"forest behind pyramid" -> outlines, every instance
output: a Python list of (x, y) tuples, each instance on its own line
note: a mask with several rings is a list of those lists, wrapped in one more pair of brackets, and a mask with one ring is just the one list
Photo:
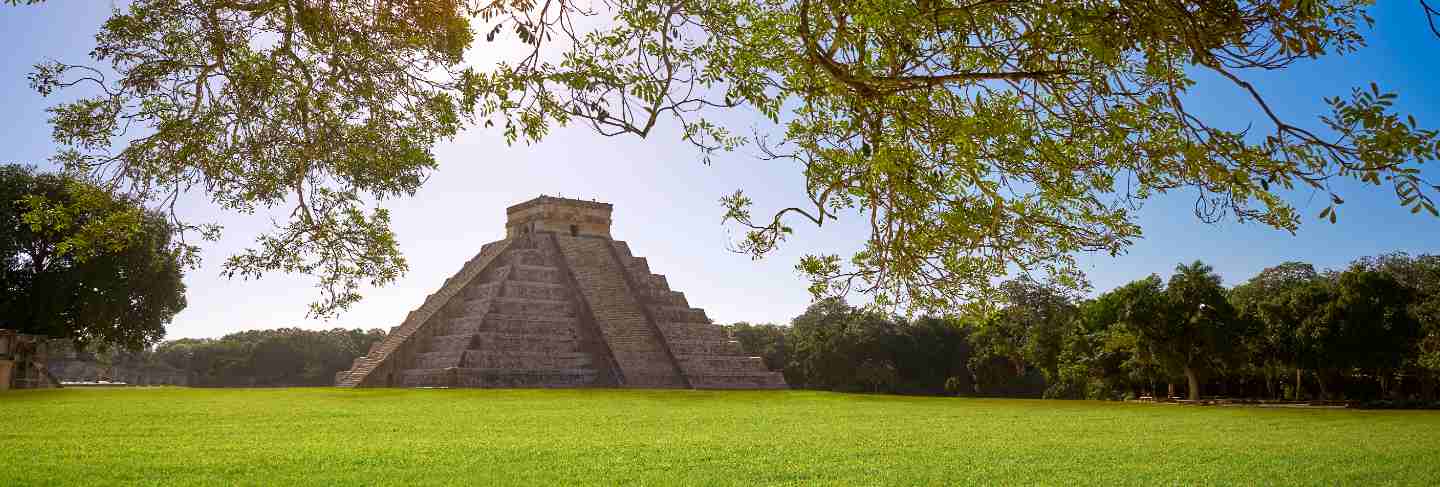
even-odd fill
[(347, 387), (604, 387), (755, 389), (787, 387), (781, 374), (768, 371), (761, 358), (745, 354), (724, 328), (711, 322), (703, 310), (691, 307), (683, 293), (671, 290), (665, 276), (652, 273), (645, 258), (632, 256), (627, 243), (610, 238), (612, 204), (544, 196), (507, 208), (506, 239), (488, 244), (365, 355), (355, 360), (351, 369), (336, 374), (336, 385)]

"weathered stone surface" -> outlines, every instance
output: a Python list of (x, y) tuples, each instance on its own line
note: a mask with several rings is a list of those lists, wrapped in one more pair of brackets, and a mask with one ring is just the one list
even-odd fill
[(545, 197), (510, 207), (506, 239), (487, 245), (387, 337), (335, 378), (338, 386), (449, 387), (610, 387), (785, 388), (781, 375), (767, 371), (759, 357), (751, 357), (700, 309), (692, 307), (684, 294), (670, 289), (666, 277), (652, 273), (647, 259), (633, 256), (627, 243), (610, 239), (610, 204)]
[(640, 304), (630, 292), (623, 269), (615, 260), (609, 240), (557, 234), (554, 238), (568, 264), (572, 275), (578, 284), (579, 292), (589, 305), (593, 317), (613, 355), (627, 386), (638, 387), (684, 387), (688, 385), (665, 347), (663, 340)]
[(729, 339), (723, 327), (708, 323), (661, 322), (660, 327), (662, 331), (669, 340), (725, 340)]
[(512, 206), (507, 209), (507, 223), (506, 228), (507, 238), (513, 238), (541, 232), (579, 236), (591, 236), (610, 239), (612, 204), (542, 196), (535, 199)]
[(50, 340), (40, 335), (21, 334), (13, 330), (0, 329), (0, 390), (12, 389), (51, 388), (60, 387), (59, 381), (53, 376), (48, 368), (47, 359)]
[(739, 356), (743, 353), (738, 342), (726, 339), (709, 339), (685, 340), (669, 339), (669, 343), (672, 351), (678, 356), (693, 355), (732, 355)]

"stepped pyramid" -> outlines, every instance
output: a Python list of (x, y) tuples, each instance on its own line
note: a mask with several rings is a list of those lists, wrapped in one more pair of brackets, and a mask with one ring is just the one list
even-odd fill
[(723, 327), (711, 323), (703, 310), (690, 307), (683, 293), (670, 290), (666, 277), (651, 273), (645, 258), (632, 256), (627, 243), (610, 238), (612, 204), (542, 196), (507, 209), (506, 239), (484, 245), (481, 251), (365, 355), (355, 360), (351, 369), (336, 374), (336, 385), (344, 387), (598, 387), (759, 389), (787, 387), (781, 374), (766, 370), (761, 358), (745, 355)]

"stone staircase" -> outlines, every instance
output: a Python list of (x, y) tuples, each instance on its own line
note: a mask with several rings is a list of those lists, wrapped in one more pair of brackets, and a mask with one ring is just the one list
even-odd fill
[(768, 371), (761, 357), (747, 355), (722, 326), (713, 324), (702, 309), (690, 307), (683, 293), (671, 290), (665, 276), (652, 273), (645, 258), (633, 256), (627, 244), (622, 241), (611, 241), (617, 256), (634, 284), (640, 303), (647, 308), (664, 340), (691, 386), (706, 389), (762, 389), (787, 387), (781, 373)]
[(562, 279), (563, 274), (543, 236), (524, 239), (502, 256), (494, 273), (497, 279), (480, 285), (485, 291), (464, 302), (459, 312), (447, 321), (445, 334), (431, 337), (425, 351), (417, 354), (411, 368), (402, 371), (398, 385), (409, 387), (578, 387), (610, 385), (608, 365), (596, 358), (595, 343), (587, 343), (581, 330), (576, 297)]
[(630, 290), (623, 270), (613, 256), (608, 239), (554, 235), (556, 245), (565, 258), (583, 300), (588, 303), (595, 323), (613, 355), (619, 372), (627, 386), (661, 388), (689, 387), (660, 335)]

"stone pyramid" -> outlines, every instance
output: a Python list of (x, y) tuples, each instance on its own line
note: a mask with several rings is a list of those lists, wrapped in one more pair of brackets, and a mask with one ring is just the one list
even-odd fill
[(627, 243), (610, 238), (612, 204), (542, 196), (507, 209), (506, 239), (484, 245), (481, 251), (363, 357), (355, 359), (352, 369), (336, 374), (336, 385), (344, 387), (569, 387), (706, 388), (758, 389), (787, 387), (781, 374), (768, 371), (760, 358), (746, 355), (723, 327), (711, 323), (703, 310), (691, 307), (682, 293), (670, 289), (665, 276), (651, 273), (645, 258), (632, 256)]

